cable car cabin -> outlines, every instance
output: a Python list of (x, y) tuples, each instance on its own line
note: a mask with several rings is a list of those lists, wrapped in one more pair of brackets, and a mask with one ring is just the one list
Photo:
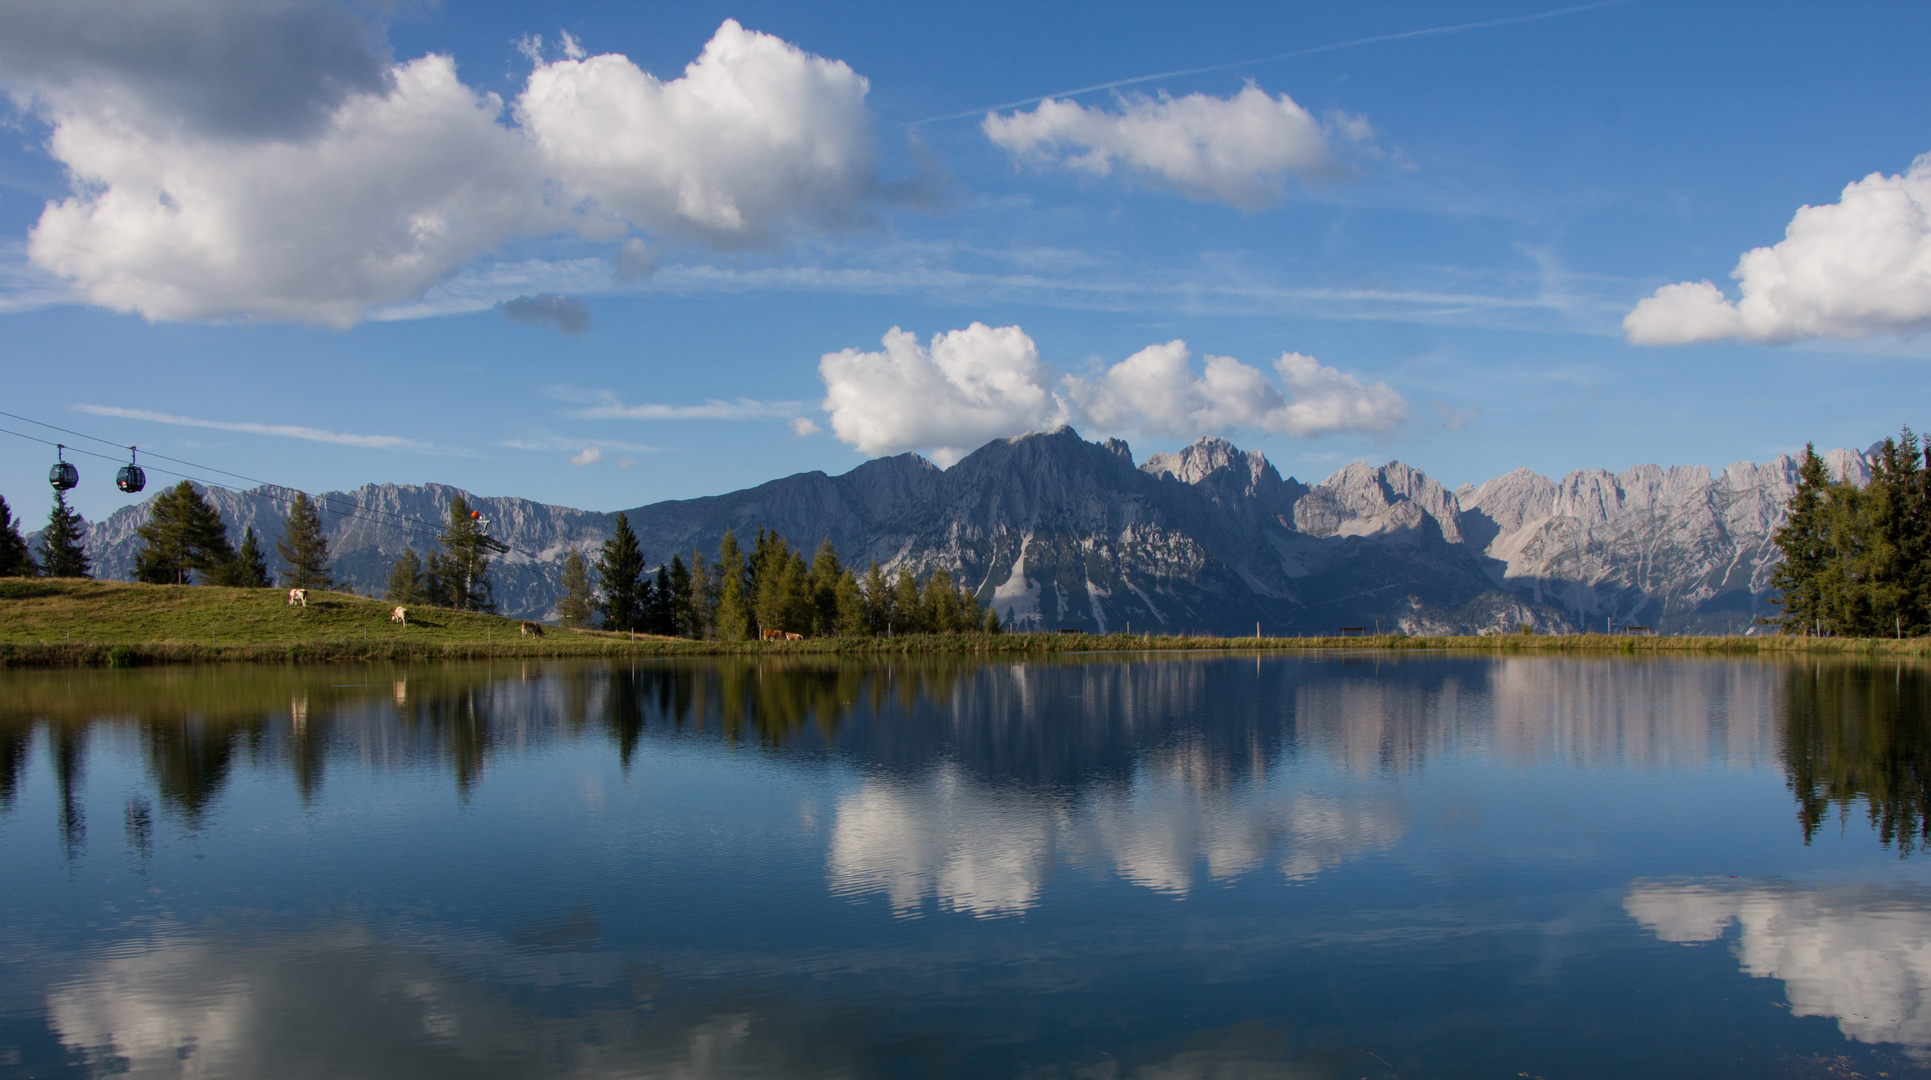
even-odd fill
[(116, 478), (116, 487), (124, 493), (131, 494), (142, 492), (145, 485), (145, 477), (144, 470), (137, 465), (131, 464), (119, 468)]
[(50, 468), (48, 479), (51, 486), (57, 491), (65, 491), (75, 488), (78, 484), (78, 469), (72, 464), (61, 460)]

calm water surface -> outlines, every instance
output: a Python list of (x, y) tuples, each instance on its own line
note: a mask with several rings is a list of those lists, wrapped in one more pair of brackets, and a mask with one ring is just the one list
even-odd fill
[(1921, 854), (1931, 767), (1931, 676), (1912, 666), (1706, 660), (1220, 655), (975, 662), (657, 663), (0, 673), (0, 1075), (256, 1077), (777, 1077), (1247, 1078), (1931, 1075), (1931, 875)]

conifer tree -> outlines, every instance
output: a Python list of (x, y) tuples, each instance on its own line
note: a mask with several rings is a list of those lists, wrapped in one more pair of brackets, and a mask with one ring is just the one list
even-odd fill
[(430, 606), (443, 607), (455, 607), (456, 603), (450, 581), (450, 574), (441, 551), (432, 550), (424, 561), (422, 602)]
[(996, 635), (1004, 633), (996, 607), (988, 606), (986, 609), (982, 627), (983, 632), (990, 635)]
[(959, 592), (953, 587), (949, 574), (943, 569), (938, 569), (928, 578), (920, 603), (929, 631), (943, 633), (955, 632), (959, 629), (960, 617)]
[(282, 585), (287, 588), (330, 588), (333, 583), (329, 567), (328, 543), (315, 506), (305, 493), (298, 492), (291, 503), (283, 528), (283, 536), (276, 542), (276, 550), (286, 566), (282, 575)]
[(700, 636), (698, 623), (695, 617), (692, 574), (679, 555), (674, 554), (670, 566), (671, 602), (673, 610), (673, 621), (671, 633), (685, 638), (696, 638)]
[(404, 551), (395, 560), (384, 591), (384, 600), (400, 605), (429, 603), (422, 561), (411, 546), (406, 546)]
[(67, 505), (64, 491), (57, 490), (48, 525), (42, 533), (40, 565), (45, 576), (59, 578), (91, 578), (91, 566), (84, 550), (86, 524), (82, 516)]
[(850, 569), (846, 567), (840, 575), (833, 588), (834, 621), (825, 632), (842, 637), (862, 637), (871, 635), (871, 623), (869, 610), (856, 578)]
[(839, 585), (846, 572), (830, 539), (826, 537), (821, 543), (811, 562), (808, 582), (813, 634), (839, 634), (840, 619)]
[[(679, 633), (677, 615), (677, 594), (674, 586), (670, 567), (660, 563), (655, 574), (655, 583), (648, 615), (649, 632), (665, 636), (675, 636)], [(688, 575), (686, 575), (686, 588), (688, 588)]]
[(889, 582), (875, 559), (867, 570), (862, 587), (866, 604), (868, 620), (873, 634), (882, 635), (888, 633), (892, 624), (893, 594)]
[(267, 588), (273, 586), (273, 582), (267, 571), (263, 552), (252, 526), (244, 528), (243, 540), (231, 559), (224, 566), (214, 569), (209, 576), (209, 581), (214, 584), (244, 588)]
[(1823, 572), (1829, 556), (1825, 505), (1832, 483), (1823, 460), (1815, 454), (1814, 444), (1807, 444), (1799, 462), (1798, 485), (1788, 507), (1786, 522), (1772, 535), (1785, 560), (1772, 572), (1771, 587), (1779, 593), (1783, 615), (1777, 621), (1784, 632), (1803, 632), (1823, 617), (1821, 588)]
[(604, 629), (622, 632), (641, 630), (644, 611), (639, 579), (645, 570), (645, 562), (636, 537), (624, 513), (618, 513), (612, 537), (604, 542), (595, 569), (602, 587), (603, 600), (600, 606)]
[(557, 608), (560, 621), (563, 626), (578, 629), (588, 628), (596, 612), (596, 603), (588, 566), (579, 551), (572, 548), (564, 561), (561, 580), (563, 592)]
[(226, 528), (217, 510), (185, 479), (157, 495), (150, 505), (148, 521), (136, 530), (145, 547), (136, 556), (135, 579), (158, 584), (188, 584), (197, 572), (203, 582), (221, 582), (236, 557), (228, 540)]
[(751, 599), (748, 595), (747, 569), (733, 532), (727, 529), (722, 538), (718, 562), (719, 585), (715, 621), (715, 634), (718, 639), (729, 641), (746, 640), (752, 633)]
[(928, 631), (918, 583), (909, 568), (902, 568), (893, 591), (892, 616), (892, 631), (897, 634), (922, 633)]
[(458, 496), (453, 499), (450, 510), (450, 523), (440, 537), (443, 549), (439, 564), (440, 589), (450, 607), (460, 610), (494, 612), (493, 586), (489, 578), (489, 554), (481, 528), (464, 498)]
[(0, 496), (0, 577), (34, 577), (38, 570), (17, 522), (4, 498)]
[(717, 567), (708, 566), (702, 552), (694, 547), (691, 572), (693, 636), (700, 639), (716, 636), (716, 618), (720, 597), (720, 573)]

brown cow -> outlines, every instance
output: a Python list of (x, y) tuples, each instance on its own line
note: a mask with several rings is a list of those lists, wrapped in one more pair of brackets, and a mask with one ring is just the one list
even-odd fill
[(789, 641), (802, 640), (803, 636), (804, 635), (796, 633), (786, 632), (783, 635), (783, 640)]
[(404, 625), (406, 626), (406, 608), (402, 606), (395, 606), (389, 616), (391, 622)]
[(522, 636), (533, 637), (544, 637), (544, 627), (539, 623), (531, 621), (522, 621), (520, 625), (520, 632)]
[(306, 608), (306, 594), (307, 590), (304, 588), (293, 588), (288, 591), (287, 605), (292, 606), (299, 605)]
[(761, 639), (766, 641), (775, 640), (784, 640), (785, 636), (783, 631), (775, 629), (766, 628), (761, 631)]

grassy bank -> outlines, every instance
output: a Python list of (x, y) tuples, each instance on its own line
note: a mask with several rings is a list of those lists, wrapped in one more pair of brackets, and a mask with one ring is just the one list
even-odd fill
[(1470, 637), (1244, 637), (1038, 634), (1000, 635), (971, 634), (731, 643), (548, 628), (542, 638), (521, 637), (518, 619), (413, 606), (406, 627), (389, 622), (389, 603), (344, 593), (311, 591), (307, 608), (287, 606), (283, 591), (149, 585), (113, 582), (0, 579), (0, 666), (109, 666), (240, 661), (305, 662), (664, 656), (955, 653), (1057, 653), (1154, 650), (1454, 649), (1512, 653), (1610, 652), (1627, 654), (1856, 655), (1915, 657), (1931, 655), (1931, 639), (1828, 639), (1780, 637), (1614, 637), (1606, 635), (1505, 635)]

